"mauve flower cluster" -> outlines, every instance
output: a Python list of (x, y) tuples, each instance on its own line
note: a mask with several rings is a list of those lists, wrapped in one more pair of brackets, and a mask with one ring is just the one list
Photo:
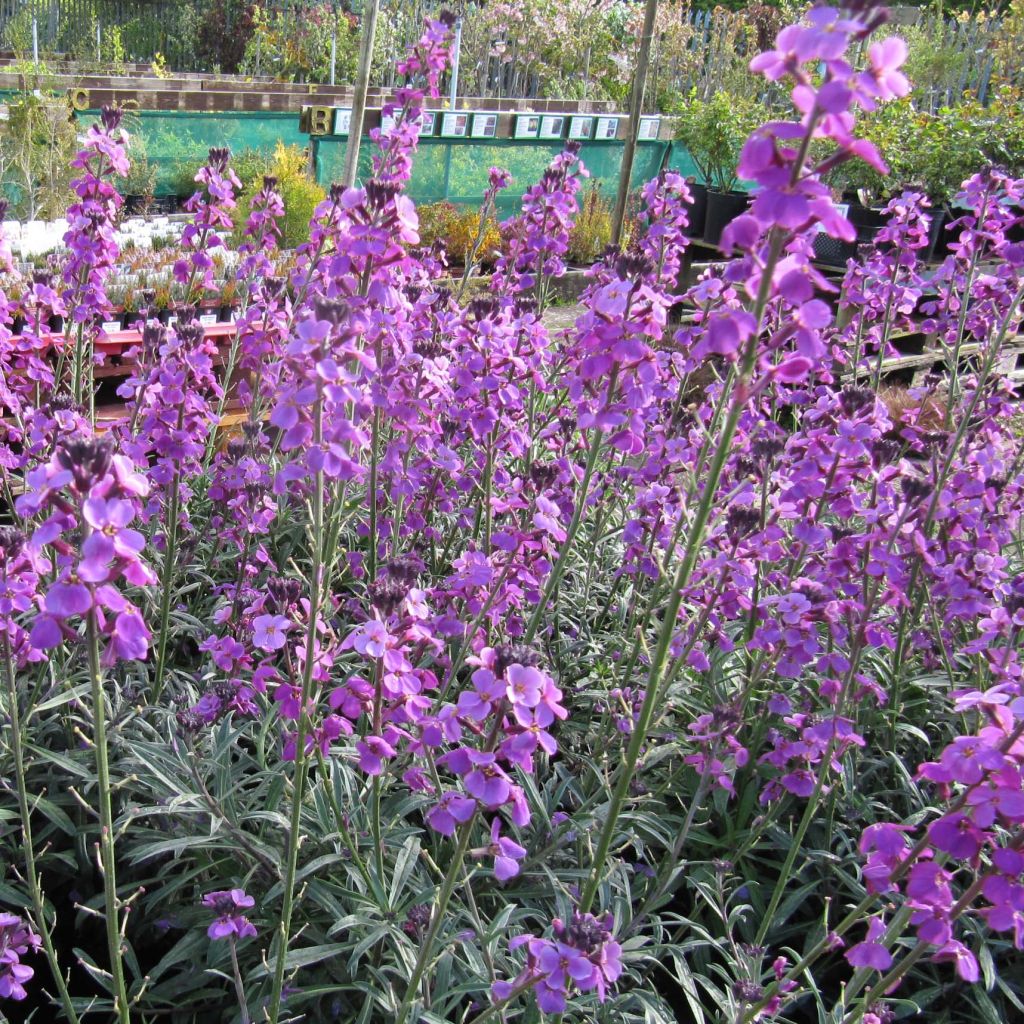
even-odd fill
[(138, 501), (149, 493), (149, 485), (124, 456), (115, 454), (110, 440), (103, 438), (60, 443), (50, 461), (26, 473), (27, 492), (17, 499), (16, 509), (23, 518), (39, 517), (39, 523), (27, 542), (41, 570), (53, 576), (43, 598), (41, 613), (34, 619), (30, 637), (32, 646), (44, 652), (58, 646), (64, 640), (78, 637), (71, 622), (79, 619), (89, 621), (107, 641), (102, 657), (103, 664), (111, 665), (120, 660), (145, 659), (151, 634), (139, 610), (115, 584), (121, 581), (136, 588), (156, 582), (143, 557), (145, 537), (131, 526), (138, 513)]
[(9, 998), (17, 1001), (25, 999), (27, 994), (24, 984), (33, 978), (35, 972), (33, 968), (21, 962), (26, 953), (37, 951), (41, 941), (18, 915), (7, 913), (0, 913), (0, 998)]
[(506, 998), (516, 989), (530, 985), (535, 992), (539, 1008), (545, 1013), (562, 1013), (566, 1008), (566, 1000), (574, 989), (583, 992), (595, 991), (600, 1001), (604, 1002), (609, 987), (615, 984), (622, 972), (621, 947), (612, 937), (613, 922), (609, 914), (599, 919), (590, 914), (575, 913), (568, 925), (556, 918), (552, 922), (553, 940), (524, 936), (511, 940), (510, 948), (526, 947), (527, 961), (522, 973), (512, 982), (496, 982), (493, 987), (493, 994), (498, 1001)]

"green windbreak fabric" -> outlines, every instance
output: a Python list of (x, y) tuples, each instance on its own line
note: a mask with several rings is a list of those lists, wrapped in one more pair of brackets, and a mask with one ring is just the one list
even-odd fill
[[(192, 175), (206, 162), (210, 147), (228, 147), (235, 156), (249, 151), (272, 157), (277, 142), (305, 149), (309, 143), (309, 136), (299, 131), (299, 115), (294, 112), (200, 112), (145, 110), (131, 113), (130, 129), (139, 134), (144, 144), (146, 156), (156, 169), (156, 195), (175, 193), (175, 183), (186, 175)], [(99, 112), (91, 111), (79, 116), (86, 125)]]
[[(565, 146), (559, 142), (525, 142), (521, 140), (452, 140), (422, 139), (415, 158), (408, 193), (415, 202), (424, 204), (447, 200), (458, 205), (478, 206), (487, 188), (490, 167), (501, 167), (513, 175), (512, 185), (498, 200), (499, 216), (506, 217), (518, 211), (523, 192), (538, 180), (544, 169)], [(592, 181), (600, 185), (603, 194), (613, 197), (616, 191), (624, 143), (592, 141), (583, 143), (581, 157)], [(326, 137), (316, 140), (317, 179), (325, 186), (342, 177), (346, 139)], [(669, 144), (664, 141), (638, 144), (631, 180), (635, 189), (657, 174)], [(360, 152), (359, 176), (369, 177), (373, 145), (365, 139)]]
[[(236, 157), (247, 152), (271, 156), (277, 143), (306, 149), (311, 139), (299, 130), (299, 118), (295, 112), (196, 112), (147, 110), (132, 114), (132, 129), (141, 137), (148, 160), (156, 167), (156, 194), (188, 191), (175, 186), (184, 177), (191, 179), (212, 146), (227, 146)], [(507, 139), (485, 140), (427, 138), (420, 141), (408, 193), (419, 204), (447, 201), (466, 206), (479, 206), (487, 187), (490, 167), (506, 168), (513, 176), (512, 186), (498, 198), (499, 216), (506, 217), (518, 211), (523, 191), (538, 180), (545, 167), (562, 149), (565, 143)], [(658, 141), (638, 143), (631, 180), (634, 190), (654, 176), (663, 163), (687, 176), (696, 176), (697, 170), (688, 152), (678, 144)], [(593, 181), (607, 197), (615, 196), (624, 146), (623, 142), (583, 141), (581, 155)], [(330, 136), (314, 139), (317, 180), (325, 187), (342, 178), (346, 139)], [(360, 149), (359, 178), (368, 178), (374, 146), (367, 137)], [(88, 124), (97, 112), (79, 114), (82, 124)]]

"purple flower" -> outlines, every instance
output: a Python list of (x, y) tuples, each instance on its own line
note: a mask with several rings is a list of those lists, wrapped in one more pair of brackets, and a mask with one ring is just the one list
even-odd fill
[(21, 963), (20, 959), (28, 952), (37, 950), (41, 944), (41, 940), (20, 917), (7, 913), (0, 913), (0, 998), (8, 998), (18, 1001), (25, 999), (27, 994), (23, 984), (33, 978), (34, 970), (30, 967)]
[(877, 917), (869, 920), (867, 936), (862, 942), (856, 944), (846, 951), (845, 956), (848, 962), (855, 967), (862, 968), (867, 968), (879, 971), (887, 970), (893, 964), (893, 958), (881, 940), (885, 934), (885, 925), (883, 920)]
[(457, 792), (452, 791), (442, 795), (436, 804), (425, 815), (427, 823), (436, 831), (447, 836), (453, 836), (459, 824), (464, 824), (470, 820), (476, 812), (477, 806), (476, 802)]
[(286, 616), (265, 614), (256, 617), (253, 621), (253, 644), (262, 650), (272, 652), (283, 648), (287, 640), (287, 633), (291, 626), (291, 622)]
[(381, 775), (384, 760), (394, 757), (396, 753), (395, 748), (383, 738), (378, 736), (368, 736), (356, 743), (356, 748), (359, 754), (359, 768), (368, 775)]
[(255, 902), (254, 898), (246, 894), (244, 890), (236, 888), (231, 890), (211, 892), (203, 897), (202, 905), (214, 911), (216, 918), (208, 927), (207, 934), (211, 939), (216, 940), (235, 936), (239, 939), (246, 937), (254, 937), (257, 933), (255, 928), (241, 912), (254, 906)]
[(490, 856), (494, 857), (494, 875), (500, 881), (506, 881), (519, 873), (519, 866), (517, 862), (527, 855), (526, 849), (513, 841), (500, 835), (501, 822), (496, 817), (492, 822), (490, 844), (486, 847), (472, 852), (475, 857)]
[(537, 668), (512, 663), (505, 671), (506, 687), (506, 694), (509, 701), (515, 706), (523, 706), (527, 708), (535, 708), (540, 701), (548, 678)]

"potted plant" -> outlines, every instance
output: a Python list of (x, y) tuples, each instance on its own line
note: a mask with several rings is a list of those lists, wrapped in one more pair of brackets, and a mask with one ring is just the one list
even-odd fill
[(695, 222), (699, 214), (700, 199), (706, 194), (706, 213), (702, 238), (708, 243), (716, 246), (726, 225), (746, 209), (748, 198), (746, 192), (738, 189), (737, 165), (744, 142), (757, 121), (755, 113), (756, 104), (749, 100), (720, 91), (705, 100), (698, 99), (694, 93), (681, 107), (676, 124), (676, 139), (685, 146), (703, 182), (692, 185), (696, 200), (691, 218), (691, 234), (696, 234)]
[(169, 312), (171, 305), (171, 286), (169, 282), (165, 281), (161, 281), (155, 284), (153, 295), (153, 312), (156, 317), (161, 323), (166, 324), (168, 319)]
[(171, 189), (178, 201), (179, 206), (196, 192), (201, 187), (194, 181), (199, 165), (187, 160), (180, 160), (174, 167), (171, 180)]
[(236, 279), (232, 277), (225, 280), (220, 295), (220, 322), (231, 323), (238, 303), (238, 288)]
[(918, 187), (928, 196), (932, 204), (931, 234), (928, 259), (942, 258), (946, 254), (951, 237), (948, 228), (957, 218), (952, 204), (963, 182), (981, 168), (993, 162), (994, 135), (999, 132), (999, 124), (979, 105), (966, 103), (954, 108), (943, 108), (935, 114), (918, 112), (904, 141), (902, 161), (895, 161), (894, 171), (901, 171), (904, 179), (911, 187)]
[(612, 226), (612, 213), (611, 206), (600, 193), (600, 183), (594, 183), (590, 187), (581, 205), (579, 214), (569, 234), (569, 244), (567, 254), (572, 262), (579, 266), (587, 266), (593, 263), (610, 243)]
[(133, 287), (128, 287), (125, 291), (123, 300), (121, 321), (123, 330), (135, 328), (141, 319), (139, 301), (142, 294)]
[(880, 105), (873, 111), (866, 113), (858, 123), (858, 134), (872, 143), (890, 169), (890, 175), (883, 174), (862, 159), (850, 159), (842, 162), (828, 174), (826, 181), (840, 197), (840, 203), (847, 207), (847, 218), (856, 230), (858, 244), (871, 243), (885, 222), (883, 207), (893, 193), (901, 191), (906, 158), (903, 148), (911, 130), (915, 113), (909, 99)]
[(120, 188), (125, 196), (125, 212), (130, 215), (145, 214), (152, 207), (156, 182), (156, 168), (148, 159), (144, 141), (140, 134), (133, 134), (128, 150), (129, 172)]

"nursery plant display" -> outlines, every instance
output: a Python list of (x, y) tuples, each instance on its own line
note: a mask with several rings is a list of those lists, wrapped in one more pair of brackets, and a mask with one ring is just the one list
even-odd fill
[[(579, 146), (566, 146), (503, 225), (488, 294), (466, 292), (508, 174), (494, 166), (460, 281), (448, 274), (443, 242), (423, 245), (418, 211), (406, 194), (425, 105), (436, 102), (452, 41), (452, 18), (431, 19), (398, 70), (404, 81), (362, 187), (328, 189), (294, 254), (281, 253), (287, 207), (271, 174), (245, 192), (224, 148), (199, 169), (180, 240), (153, 255), (182, 302), (173, 326), (147, 315), (134, 352), (110, 366), (102, 330), (126, 275), (115, 233), (129, 164), (120, 111), (105, 109), (75, 157), (64, 249), (39, 268), (15, 265), (0, 221), (0, 766), (5, 875), (0, 883), (0, 1007), (62, 1021), (340, 1021), (373, 1024), (886, 1022), (921, 1009), (935, 1021), (1011, 1020), (1024, 1000), (1024, 696), (1022, 685), (1024, 453), (1011, 365), (1024, 300), (1023, 179), (981, 166), (956, 191), (959, 226), (941, 264), (926, 264), (932, 206), (918, 190), (892, 197), (881, 230), (834, 285), (813, 262), (816, 233), (853, 241), (825, 178), (860, 160), (884, 177), (887, 167), (857, 119), (908, 94), (899, 38), (875, 39), (884, 10), (817, 7), (780, 31), (750, 66), (792, 104), (745, 136), (734, 167), (751, 200), (720, 234), (720, 254), (681, 292), (693, 194), (680, 174), (665, 170), (643, 187), (627, 247), (598, 254), (572, 328), (550, 331), (545, 314), (588, 192)], [(882, 365), (898, 335), (922, 331), (949, 370), (895, 394), (882, 388)], [(238, 312), (220, 348), (198, 310), (230, 287)], [(96, 386), (117, 370), (122, 414), (97, 422)], [(155, 289), (128, 281), (124, 303), (155, 310)]]

